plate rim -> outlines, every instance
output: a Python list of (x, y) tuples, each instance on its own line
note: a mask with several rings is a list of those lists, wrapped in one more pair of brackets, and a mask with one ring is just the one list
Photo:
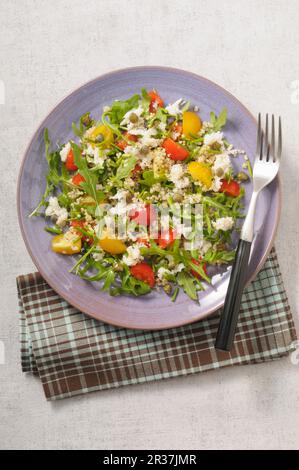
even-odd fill
[[(78, 310), (97, 320), (111, 325), (128, 329), (145, 330), (151, 331), (171, 329), (194, 323), (210, 316), (224, 305), (224, 299), (206, 311), (191, 319), (184, 319), (169, 326), (162, 325), (148, 326), (128, 326), (126, 322), (114, 321), (108, 322), (106, 318), (104, 320), (87, 308), (83, 310), (74, 302), (70, 296), (63, 292), (56, 285), (54, 286), (51, 280), (44, 272), (38, 260), (34, 255), (26, 236), (21, 213), (21, 209), (20, 186), (26, 160), (30, 146), (36, 137), (40, 128), (43, 126), (46, 121), (64, 101), (84, 87), (102, 79), (118, 73), (140, 71), (138, 70), (147, 71), (168, 71), (190, 76), (208, 83), (217, 88), (221, 91), (242, 108), (249, 117), (257, 126), (257, 120), (242, 102), (231, 93), (224, 88), (213, 81), (196, 73), (179, 68), (156, 65), (147, 65), (145, 66), (138, 66), (116, 69), (105, 73), (85, 82), (68, 93), (64, 95), (62, 99), (58, 101), (36, 128), (24, 151), (19, 168), (17, 183), (17, 207), (18, 221), (24, 243), (29, 254), (34, 264), (43, 278), (57, 294)], [(273, 227), (264, 253), (254, 272), (246, 282), (246, 286), (254, 279), (262, 268), (273, 246), (279, 223), (281, 212), (282, 200), (280, 175), (278, 174), (276, 178), (278, 201)]]

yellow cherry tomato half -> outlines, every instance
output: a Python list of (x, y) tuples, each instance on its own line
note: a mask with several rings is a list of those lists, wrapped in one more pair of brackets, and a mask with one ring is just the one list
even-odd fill
[(195, 112), (191, 111), (187, 111), (183, 113), (183, 133), (185, 137), (189, 137), (198, 133), (202, 126), (202, 124), (201, 120), (197, 114)]
[(88, 138), (94, 142), (96, 144), (101, 144), (102, 149), (103, 148), (107, 148), (113, 141), (113, 133), (109, 127), (103, 124), (102, 124), (90, 129), (88, 133)]
[(71, 231), (65, 233), (57, 235), (52, 238), (51, 245), (52, 250), (57, 253), (68, 255), (72, 255), (80, 252), (82, 247), (81, 238), (75, 233)]
[(105, 251), (111, 254), (122, 254), (126, 252), (127, 248), (125, 244), (120, 240), (115, 238), (104, 237), (99, 240), (99, 246)]
[(188, 171), (193, 179), (194, 180), (199, 181), (205, 185), (208, 189), (211, 187), (212, 183), (212, 172), (211, 170), (206, 164), (198, 162), (190, 162), (188, 166)]

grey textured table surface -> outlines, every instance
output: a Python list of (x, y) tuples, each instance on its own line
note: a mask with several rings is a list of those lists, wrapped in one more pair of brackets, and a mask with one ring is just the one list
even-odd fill
[(81, 448), (120, 449), (141, 448), (195, 449), (200, 448), (299, 448), (299, 365), (294, 365), (289, 358), (273, 363), (223, 370), (194, 376), (93, 394), (52, 404), (45, 402), (40, 382), (21, 373), (19, 359), (17, 304), (15, 278), (18, 274), (32, 271), (34, 267), (27, 253), (19, 231), (16, 213), (15, 190), (19, 166), (26, 144), (40, 121), (57, 102), (76, 87), (102, 73), (122, 67), (147, 64), (165, 65), (183, 68), (210, 78), (227, 89), (242, 101), (253, 113), (270, 111), (282, 115), (284, 126), (284, 163), (281, 171), (284, 195), (283, 209), (276, 245), (293, 314), (298, 315), (299, 258), (298, 253), (299, 222), (298, 218), (299, 78), (298, 52), (299, 36), (299, 12), (297, 0), (280, 1), (150, 0), (51, 1), (41, 0), (0, 0), (0, 93), (5, 84), (5, 103), (0, 105), (1, 153), (1, 178), (0, 193), (1, 221), (0, 340), (5, 347), (5, 363), (0, 366), (0, 448), (74, 449)]

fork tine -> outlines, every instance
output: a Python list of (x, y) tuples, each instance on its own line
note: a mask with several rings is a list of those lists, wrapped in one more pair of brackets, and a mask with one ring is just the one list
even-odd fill
[(261, 122), (261, 113), (259, 113), (258, 116), (258, 125), (257, 138), (256, 155), (256, 159), (261, 159), (262, 149), (262, 139)]
[(274, 116), (272, 113), (272, 117), (271, 134), (271, 144), (270, 157), (271, 161), (275, 162), (276, 161), (275, 154), (275, 121)]
[(264, 148), (265, 146), (263, 158), (265, 158), (266, 161), (269, 161), (270, 150), (269, 139), (269, 125), (268, 112), (266, 115), (265, 132)]
[(281, 117), (279, 116), (278, 134), (278, 141), (277, 156), (276, 154), (277, 160), (279, 160), (280, 162), (282, 150), (282, 130), (281, 121)]

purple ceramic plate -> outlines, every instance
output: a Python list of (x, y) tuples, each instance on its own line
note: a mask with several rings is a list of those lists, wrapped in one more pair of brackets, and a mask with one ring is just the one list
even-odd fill
[[(228, 108), (228, 122), (225, 129), (225, 133), (228, 139), (235, 147), (244, 149), (252, 162), (254, 157), (256, 134), (256, 121), (246, 108), (235, 98), (223, 89), (210, 81), (191, 73), (175, 69), (160, 67), (138, 67), (116, 71), (102, 76), (82, 86), (60, 102), (42, 123), (34, 135), (27, 149), (20, 171), (18, 185), (18, 212), (20, 225), (26, 246), (37, 268), (45, 279), (57, 293), (78, 309), (95, 318), (111, 324), (129, 328), (148, 329), (161, 329), (183, 325), (204, 318), (223, 305), (229, 279), (230, 268), (223, 274), (214, 276), (212, 285), (200, 294), (200, 303), (196, 304), (181, 292), (174, 303), (162, 292), (155, 292), (143, 297), (137, 298), (123, 296), (113, 297), (100, 291), (96, 285), (85, 281), (68, 272), (75, 259), (55, 254), (50, 250), (51, 235), (44, 231), (45, 222), (43, 218), (28, 218), (28, 214), (35, 208), (44, 189), (47, 166), (44, 156), (43, 131), (46, 126), (52, 142), (64, 142), (72, 137), (71, 122), (77, 121), (84, 112), (91, 111), (94, 116), (100, 115), (102, 108), (116, 99), (125, 99), (137, 92), (143, 87), (149, 89), (156, 88), (166, 102), (172, 102), (181, 97), (199, 106), (201, 118), (208, 119), (212, 109), (217, 115), (224, 106)], [(276, 178), (261, 194), (258, 201), (255, 225), (256, 235), (247, 276), (249, 282), (261, 268), (272, 245), (280, 213), (280, 191), (279, 182)], [(248, 182), (244, 206), (248, 207), (252, 189)], [(240, 157), (233, 161), (237, 169), (241, 169), (244, 159)]]

